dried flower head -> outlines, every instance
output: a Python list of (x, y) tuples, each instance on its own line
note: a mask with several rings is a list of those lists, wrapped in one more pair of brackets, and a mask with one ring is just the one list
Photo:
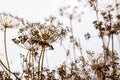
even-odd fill
[(15, 28), (19, 26), (20, 26), (21, 22), (21, 21), (17, 19), (17, 18), (12, 15), (8, 13), (0, 13), (0, 29), (3, 30), (5, 29), (3, 28)]
[(56, 41), (58, 39), (66, 35), (66, 30), (62, 27), (63, 25), (64, 24), (59, 21), (57, 21), (55, 17), (51, 16), (47, 19), (46, 18), (44, 23), (35, 22), (37, 23), (29, 23), (23, 28), (19, 29), (20, 37), (19, 35), (18, 39), (14, 38), (13, 40), (14, 42), (23, 46), (26, 48), (27, 46), (27, 49), (31, 49), (29, 48), (33, 47), (37, 49), (38, 49), (38, 47), (40, 48), (44, 46), (53, 49), (53, 46), (50, 44)]
[(65, 35), (66, 34), (66, 30), (62, 28), (63, 25), (64, 24), (59, 21), (56, 21), (55, 17), (51, 16), (50, 15), (49, 22), (45, 22), (44, 24), (41, 24), (41, 26), (38, 26), (40, 34), (42, 38), (42, 41), (45, 42), (50, 43), (54, 42), (59, 38)]
[(77, 6), (73, 6), (73, 7), (69, 5), (68, 6), (64, 6), (59, 9), (60, 16), (66, 16), (71, 20), (77, 18), (78, 22), (82, 21), (81, 20), (81, 14), (83, 14), (83, 12), (79, 12), (79, 7)]

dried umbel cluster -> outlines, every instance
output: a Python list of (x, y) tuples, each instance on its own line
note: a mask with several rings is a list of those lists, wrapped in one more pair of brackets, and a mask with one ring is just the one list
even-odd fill
[(21, 22), (22, 19), (16, 16), (11, 15), (13, 14), (7, 13), (3, 12), (5, 13), (0, 13), (0, 29), (3, 30), (6, 28), (16, 28), (22, 26), (22, 20)]
[(77, 19), (79, 23), (81, 20), (81, 14), (82, 14), (84, 13), (79, 11), (79, 7), (78, 6), (74, 6), (66, 5), (68, 6), (64, 6), (59, 9), (60, 16), (64, 16), (62, 17), (66, 16), (69, 20), (70, 18), (70, 20)]
[[(109, 4), (105, 4), (105, 2), (102, 6), (103, 1), (97, 0), (88, 0), (88, 4), (89, 3), (92, 8), (93, 6), (95, 13), (96, 11), (96, 19), (97, 20), (93, 21), (93, 24), (96, 30), (97, 29), (99, 32), (99, 36), (102, 40), (103, 44), (104, 47), (108, 47), (109, 45), (110, 39), (113, 35), (117, 35), (115, 36), (119, 35), (120, 31), (120, 16), (119, 18), (120, 14), (117, 12), (119, 12), (120, 4), (120, 2), (116, 0), (112, 0), (107, 3)], [(87, 39), (91, 38), (91, 36), (88, 32), (86, 35), (85, 33), (85, 38)], [(105, 43), (105, 39), (103, 39), (107, 36), (109, 38), (107, 42), (109, 43)], [(107, 45), (107, 46), (104, 45), (108, 44)]]
[[(92, 7), (93, 7), (93, 8), (96, 13), (96, 20), (94, 21), (93, 22), (95, 29), (97, 29), (99, 32), (99, 37), (108, 36), (112, 35), (110, 34), (118, 35), (120, 32), (120, 27), (119, 29), (120, 25), (120, 18), (119, 16), (120, 14), (118, 13), (120, 8), (120, 2), (117, 0), (112, 0), (107, 2), (107, 0), (106, 1), (100, 0), (88, 0), (89, 5)], [(85, 37), (87, 37), (90, 35), (86, 34)], [(107, 3), (102, 3), (105, 2)]]
[(55, 17), (50, 17), (49, 19), (45, 19), (45, 23), (38, 23), (40, 22), (32, 23), (26, 23), (28, 24), (24, 27), (20, 29), (19, 30), (20, 36), (19, 34), (18, 38), (17, 38), (12, 39), (16, 44), (21, 46), (25, 48), (26, 49), (30, 49), (32, 47), (36, 47), (35, 50), (39, 49), (44, 46), (47, 47), (51, 47), (49, 48), (53, 49), (52, 45), (50, 45), (58, 39), (60, 39), (60, 38), (65, 36), (67, 32), (66, 31), (62, 26), (64, 25), (58, 21), (57, 22)]
[[(114, 56), (112, 56), (112, 51), (108, 51), (109, 54), (105, 54), (107, 55), (105, 57), (104, 54), (101, 54), (97, 57), (96, 58), (94, 52), (90, 51), (87, 51), (88, 57), (89, 55), (89, 59), (90, 61), (89, 62), (91, 73), (95, 76), (92, 78), (96, 79), (100, 79), (101, 80), (105, 79), (112, 80), (119, 80), (120, 78), (120, 73), (119, 75), (120, 71), (120, 66), (119, 62), (120, 58), (118, 57), (118, 53), (117, 52), (113, 52), (114, 54)], [(113, 60), (114, 58), (114, 62)]]

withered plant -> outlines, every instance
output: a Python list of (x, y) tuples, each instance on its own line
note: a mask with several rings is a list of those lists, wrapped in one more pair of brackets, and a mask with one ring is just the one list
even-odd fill
[[(114, 39), (115, 41), (114, 37), (117, 36), (118, 36), (118, 40), (119, 38), (120, 27), (119, 20), (120, 19), (119, 16), (120, 14), (118, 14), (118, 10), (120, 9), (120, 2), (117, 0), (112, 0), (110, 1), (108, 0), (106, 4), (101, 1), (103, 0), (88, 0), (88, 1), (90, 5), (96, 13), (96, 20), (94, 21), (93, 22), (95, 29), (99, 31), (99, 36), (102, 41), (102, 46), (103, 50), (102, 54), (103, 52), (102, 56), (98, 56), (98, 58), (94, 59), (93, 59), (92, 63), (91, 68), (95, 73), (96, 77), (97, 75), (96, 79), (98, 78), (100, 80), (107, 80), (105, 79), (114, 80), (119, 80), (120, 75), (119, 75), (120, 73), (120, 69), (119, 71), (120, 65), (119, 60), (120, 60), (118, 56), (119, 56), (119, 54), (115, 48)], [(85, 34), (89, 37), (86, 38), (90, 38), (90, 35), (89, 34)], [(117, 42), (120, 43), (120, 41)]]
[[(98, 36), (96, 37), (99, 37), (102, 43), (102, 51), (99, 52), (101, 53), (97, 53), (93, 50), (90, 50), (82, 51), (82, 46), (80, 42), (80, 37), (76, 37), (74, 33), (74, 28), (73, 21), (74, 23), (76, 18), (77, 19), (79, 23), (83, 13), (79, 12), (79, 6), (74, 6), (72, 7), (71, 5), (60, 7), (59, 12), (62, 17), (66, 17), (66, 15), (69, 20), (69, 26), (64, 28), (63, 23), (57, 20), (56, 17), (52, 16), (45, 18), (44, 22), (30, 22), (26, 20), (15, 17), (9, 14), (3, 13), (0, 14), (0, 28), (4, 31), (5, 35), (4, 37), (6, 37), (6, 30), (7, 28), (11, 28), (20, 26), (19, 30), (18, 35), (17, 37), (12, 39), (13, 42), (20, 47), (26, 50), (28, 52), (20, 54), (20, 58), (22, 59), (22, 73), (18, 72), (12, 72), (9, 66), (9, 62), (8, 60), (6, 46), (5, 47), (5, 51), (7, 62), (7, 68), (1, 60), (0, 61), (0, 66), (1, 66), (3, 70), (0, 70), (0, 79), (3, 80), (10, 80), (10, 74), (14, 75), (17, 80), (70, 80), (120, 80), (120, 60), (119, 56), (120, 54), (116, 48), (114, 47), (116, 46), (115, 42), (115, 38), (117, 35), (119, 45), (120, 43), (119, 35), (120, 31), (120, 16), (119, 12), (120, 6), (120, 2), (117, 0), (106, 0), (107, 3), (102, 3), (105, 1), (101, 0), (86, 0), (89, 5), (90, 9), (92, 7), (94, 13), (95, 11), (96, 17), (94, 21), (93, 19), (93, 25), (98, 32)], [(50, 50), (54, 50), (54, 46), (53, 45), (57, 40), (61, 40), (61, 43), (63, 38), (67, 39), (68, 43), (68, 45), (61, 44), (65, 49), (66, 58), (70, 57), (71, 61), (72, 62), (68, 63), (67, 64), (67, 60), (64, 60), (63, 64), (59, 65), (56, 69), (52, 70), (48, 69), (50, 68), (44, 67), (44, 60), (45, 54), (49, 54), (45, 51)], [(92, 36), (89, 32), (84, 35), (86, 40), (91, 39)], [(74, 57), (70, 55), (74, 53)], [(80, 5), (80, 0), (77, 0), (79, 3)], [(5, 46), (6, 44), (6, 38), (5, 39)], [(85, 53), (88, 56), (84, 56)], [(65, 47), (68, 46), (68, 48)], [(67, 36), (66, 38), (64, 37)], [(78, 55), (75, 54), (80, 54)]]
[[(16, 38), (12, 39), (14, 42), (15, 43), (21, 47), (27, 50), (28, 50), (28, 52), (24, 61), (26, 63), (25, 66), (23, 74), (27, 74), (26, 79), (34, 79), (32, 80), (36, 79), (41, 80), (42, 78), (43, 68), (45, 67), (43, 67), (45, 51), (48, 50), (53, 50), (54, 48), (52, 44), (52, 43), (57, 42), (55, 41), (65, 36), (66, 35), (66, 31), (62, 26), (64, 25), (55, 19), (57, 18), (53, 16), (48, 17), (50, 18), (45, 18), (45, 22), (43, 23), (37, 22), (39, 23), (35, 22), (37, 23), (29, 23), (28, 21), (24, 28), (19, 29), (19, 31), (20, 35)], [(37, 70), (36, 72), (35, 67), (36, 66), (37, 68)], [(35, 63), (36, 61), (37, 63)], [(37, 76), (39, 77), (36, 77)], [(36, 65), (37, 64), (37, 66)]]

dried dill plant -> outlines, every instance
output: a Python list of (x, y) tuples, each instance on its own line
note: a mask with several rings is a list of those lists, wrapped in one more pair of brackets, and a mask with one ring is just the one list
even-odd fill
[[(57, 68), (57, 70), (52, 70), (52, 71), (46, 68), (45, 69), (43, 65), (44, 61), (44, 55), (46, 50), (53, 50), (54, 48), (55, 47), (51, 44), (53, 43), (60, 39), (60, 38), (65, 36), (67, 32), (66, 29), (63, 29), (63, 24), (59, 22), (56, 21), (56, 17), (50, 16), (49, 18), (45, 18), (45, 22), (44, 23), (36, 22), (32, 23), (28, 22), (24, 22), (24, 20), (23, 19), (19, 20), (24, 24), (23, 28), (19, 29), (19, 34), (17, 38), (11, 39), (15, 42), (14, 43), (28, 51), (27, 55), (23, 54), (20, 54), (20, 57), (23, 58), (23, 72), (20, 78), (23, 79), (30, 80), (28, 79), (37, 80), (119, 80), (120, 78), (120, 65), (119, 61), (120, 61), (118, 54), (120, 53), (116, 52), (116, 51), (114, 47), (115, 46), (114, 41), (114, 37), (115, 35), (119, 35), (120, 30), (119, 32), (120, 23), (119, 25), (120, 16), (118, 13), (115, 18), (114, 16), (113, 18), (113, 11), (116, 9), (118, 9), (119, 5), (120, 4), (116, 3), (116, 7), (113, 8), (114, 7), (109, 6), (107, 10), (102, 10), (102, 13), (98, 8), (98, 1), (101, 1), (99, 0), (88, 0), (91, 6), (92, 7), (93, 7), (96, 13), (97, 20), (92, 22), (94, 26), (99, 32), (99, 36), (102, 41), (103, 47), (102, 45), (103, 50), (101, 56), (97, 55), (97, 58), (94, 51), (88, 50), (85, 52), (88, 54), (89, 58), (88, 60), (83, 56), (82, 51), (82, 50), (79, 39), (77, 40), (73, 34), (72, 23), (70, 23), (71, 27), (70, 34), (70, 44), (72, 41), (73, 45), (73, 46), (77, 47), (80, 51), (81, 55), (77, 60), (77, 58), (68, 65), (65, 63), (64, 63)], [(74, 15), (68, 12), (67, 15), (70, 20), (74, 19)], [(85, 36), (86, 39), (90, 39), (91, 37), (90, 33), (88, 32)], [(0, 75), (0, 76), (4, 74), (5, 76), (9, 76), (4, 71), (2, 72), (1, 70)], [(66, 51), (67, 56), (67, 58), (70, 53), (70, 49), (68, 49), (67, 53)], [(63, 8), (65, 9), (65, 10), (70, 8), (69, 6)], [(110, 48), (110, 45), (112, 45), (112, 48)], [(80, 53), (76, 51), (75, 53)], [(59, 10), (62, 11), (63, 11), (63, 9)], [(108, 40), (105, 38), (108, 37)], [(101, 17), (99, 20), (99, 16)], [(77, 8), (76, 6), (75, 10)], [(75, 17), (78, 18), (78, 17), (79, 16)], [(107, 43), (104, 42), (107, 41)], [(110, 42), (111, 40), (112, 44)]]
[[(65, 17), (67, 17), (69, 21), (68, 30), (69, 28), (69, 37), (68, 35), (69, 39), (68, 38), (69, 42), (68, 41), (70, 47), (69, 48), (66, 52), (68, 58), (70, 55), (70, 53), (73, 53), (74, 57), (74, 61), (77, 57), (76, 54), (76, 47), (80, 49), (81, 56), (82, 54), (82, 50), (80, 42), (80, 40), (77, 36), (76, 38), (74, 32), (74, 27), (73, 23), (76, 19), (78, 23), (79, 22), (81, 21), (81, 16), (83, 13), (78, 5), (74, 6), (68, 5), (64, 5), (66, 6), (62, 6), (59, 10), (59, 12), (60, 16)], [(63, 46), (65, 45), (63, 44), (62, 44)], [(80, 2), (79, 0), (78, 2)]]
[[(52, 16), (48, 17), (50, 18), (45, 18), (45, 22), (43, 23), (35, 22), (37, 23), (27, 23), (24, 28), (19, 29), (19, 34), (18, 38), (11, 39), (15, 42), (13, 43), (15, 43), (19, 46), (27, 50), (28, 50), (28, 52), (26, 56), (26, 64), (25, 66), (27, 67), (25, 71), (27, 79), (38, 79), (38, 80), (41, 79), (43, 71), (44, 55), (47, 48), (48, 51), (48, 49), (52, 50), (55, 48), (52, 45), (52, 43), (56, 42), (60, 38), (65, 36), (67, 32), (66, 33), (66, 29), (63, 28), (63, 24), (56, 20), (56, 17)], [(36, 69), (37, 67), (37, 71), (35, 71), (35, 65), (37, 64)], [(37, 63), (34, 62), (37, 60)], [(37, 75), (37, 78), (36, 77)]]
[[(6, 44), (7, 46), (6, 41), (7, 41), (6, 38), (7, 33), (7, 29), (12, 28), (16, 28), (21, 26), (22, 24), (22, 23), (19, 19), (18, 17), (14, 16), (9, 13), (7, 13), (3, 12), (5, 13), (0, 13), (0, 28), (4, 33), (4, 45), (5, 57), (7, 62), (7, 66), (10, 71), (10, 66), (8, 56), (7, 49), (7, 47)], [(8, 75), (10, 78), (10, 72), (8, 71), (9, 74)]]
[[(119, 12), (115, 9), (119, 9), (119, 5), (120, 3), (117, 2), (117, 0), (115, 1), (115, 5), (109, 5), (105, 8), (102, 8), (106, 10), (99, 10), (99, 4), (100, 0), (88, 0), (88, 3), (89, 1), (91, 8), (92, 6), (96, 13), (97, 20), (93, 22), (94, 27), (99, 31), (99, 36), (102, 41), (103, 46), (102, 47), (103, 49), (102, 54), (103, 52), (102, 56), (96, 55), (99, 57), (94, 57), (95, 53), (91, 52), (92, 51), (87, 51), (87, 54), (91, 56), (92, 60), (93, 61), (88, 60), (86, 61), (83, 59), (84, 57), (81, 59), (83, 63), (83, 69), (80, 65), (78, 69), (77, 68), (75, 64), (73, 64), (72, 65), (74, 68), (75, 66), (78, 71), (79, 72), (81, 72), (81, 74), (77, 73), (79, 78), (77, 79), (80, 80), (86, 79), (91, 80), (98, 80), (96, 79), (103, 80), (119, 80), (120, 78), (120, 65), (119, 60), (120, 62), (119, 56), (117, 50), (115, 50), (114, 45), (115, 47), (114, 40), (114, 36), (118, 36), (119, 37), (119, 19), (119, 14), (115, 15), (115, 12)], [(58, 70), (59, 71), (60, 69), (60, 73), (59, 74), (61, 78), (59, 79), (67, 79), (74, 80), (76, 76), (75, 76), (77, 71), (75, 71), (74, 74), (69, 72), (71, 70), (66, 70), (68, 69), (68, 65), (64, 65), (67, 67), (63, 68), (64, 63)], [(88, 33), (84, 35), (86, 39), (90, 39), (91, 37), (92, 36)], [(79, 75), (83, 74), (83, 77), (82, 77)], [(78, 62), (77, 65), (78, 64), (82, 65)], [(79, 70), (80, 68), (84, 70)], [(66, 10), (66, 7), (63, 8)], [(71, 39), (74, 39), (72, 36)], [(65, 12), (68, 14), (70, 13)], [(59, 10), (62, 11), (62, 9)], [(106, 38), (107, 36), (108, 38), (108, 39)], [(71, 66), (69, 67), (73, 68)], [(66, 76), (69, 75), (69, 77)], [(109, 47), (112, 46), (111, 48)], [(74, 63), (74, 61), (72, 62), (73, 63)], [(62, 13), (61, 15), (63, 15)], [(107, 44), (106, 42), (107, 40)], [(110, 42), (111, 40), (111, 44)], [(65, 74), (65, 78), (64, 76)], [(100, 17), (102, 18), (99, 18)], [(68, 51), (69, 53), (69, 50)], [(85, 64), (86, 63), (88, 64)]]
[(99, 78), (97, 79), (101, 80), (107, 79), (114, 80), (118, 80), (120, 76), (120, 72), (119, 67), (120, 69), (120, 64), (119, 62), (120, 60), (118, 56), (119, 56), (118, 54), (120, 53), (116, 52), (118, 50), (115, 50), (114, 36), (118, 36), (119, 39), (119, 33), (120, 31), (119, 26), (120, 28), (119, 24), (119, 20), (118, 15), (119, 17), (118, 11), (120, 4), (120, 2), (116, 0), (111, 0), (111, 2), (113, 3), (109, 4), (110, 2), (109, 0), (108, 4), (101, 5), (99, 4), (103, 2), (99, 0), (88, 0), (89, 3), (92, 8), (93, 6), (93, 8), (96, 13), (96, 18), (98, 18), (94, 21), (93, 22), (94, 27), (99, 31), (99, 36), (102, 41), (102, 46), (103, 50), (102, 54), (103, 53), (101, 57), (99, 55), (98, 58), (94, 59), (93, 60), (91, 66), (91, 68), (96, 76), (95, 75), (95, 79)]

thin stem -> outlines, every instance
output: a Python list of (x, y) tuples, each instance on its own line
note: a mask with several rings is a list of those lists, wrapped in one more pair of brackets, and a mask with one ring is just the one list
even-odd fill
[[(4, 35), (4, 45), (5, 55), (7, 63), (8, 69), (10, 70), (10, 66), (8, 56), (7, 51), (6, 38), (6, 29), (8, 28), (5, 28)], [(8, 74), (9, 78), (10, 76), (10, 72)]]
[(108, 39), (107, 47), (108, 49), (110, 42), (110, 35)]
[(29, 51), (29, 55), (28, 62), (29, 60), (28, 65), (28, 80), (29, 80), (31, 74), (30, 71), (31, 73), (30, 69), (31, 65), (30, 59), (31, 61), (31, 51)]
[(73, 33), (72, 22), (72, 17), (70, 20), (70, 30), (73, 37)]
[(119, 34), (117, 35), (119, 46), (120, 48), (120, 39)]
[(26, 57), (26, 65), (28, 73), (28, 80), (29, 80), (30, 76), (30, 72), (29, 74), (30, 68), (30, 51), (28, 50)]
[(27, 69), (28, 69), (28, 64), (27, 66), (28, 60), (27, 60), (29, 53), (29, 52), (28, 50), (25, 60)]
[(15, 72), (14, 74), (11, 70), (10, 72), (10, 69), (7, 68), (1, 60), (0, 61), (1, 64), (7, 71), (15, 76), (17, 80), (20, 80), (20, 78), (18, 78), (15, 74)]
[(43, 50), (43, 46), (42, 48), (39, 59), (38, 64), (38, 80), (40, 80), (40, 61), (42, 56)]
[(82, 51), (81, 43), (80, 42), (80, 38), (79, 41), (79, 47), (81, 55), (82, 56), (83, 56)]
[[(103, 46), (104, 59), (104, 63), (106, 64), (106, 59), (104, 49), (105, 51), (106, 45), (105, 44), (106, 42), (104, 38), (105, 38), (104, 35), (104, 34), (101, 29), (101, 26), (98, 26), (99, 31), (100, 33)], [(98, 6), (98, 0), (96, 0), (96, 17), (98, 22), (99, 22), (99, 18), (98, 11), (99, 11)]]
[(98, 20), (98, 0), (96, 0), (96, 10), (97, 8), (96, 12), (97, 22)]
[(35, 76), (34, 78), (34, 55), (32, 50), (31, 54), (32, 52), (32, 64), (33, 76), (33, 80), (34, 80)]
[[(103, 34), (101, 30), (101, 26), (98, 26), (98, 28), (100, 32), (101, 37), (103, 45), (104, 48), (105, 45), (103, 35)], [(98, 0), (96, 0), (96, 17), (98, 22), (99, 22), (99, 18), (98, 11)]]
[(44, 60), (45, 48), (44, 46), (43, 51), (43, 53), (41, 66), (41, 75), (43, 71), (43, 66)]
[(114, 47), (114, 38), (112, 33), (112, 55), (113, 57)]
[[(73, 42), (74, 41), (74, 37), (72, 24), (73, 17), (74, 16), (70, 15), (70, 28), (71, 34), (73, 38)], [(73, 43), (73, 47), (74, 59), (76, 59), (75, 46)]]
[[(21, 77), (19, 78), (22, 78), (24, 73), (24, 67), (26, 67), (28, 70), (27, 60), (28, 54), (29, 56), (29, 52), (28, 50), (27, 54), (23, 60), (23, 71)], [(24, 62), (25, 62), (25, 63), (24, 63)], [(25, 66), (24, 65), (25, 64)]]
[(115, 78), (115, 74), (116, 76), (115, 72), (116, 73), (115, 63), (115, 59), (114, 50), (114, 35), (112, 33), (112, 64), (113, 72), (112, 70), (113, 78), (114, 80)]

